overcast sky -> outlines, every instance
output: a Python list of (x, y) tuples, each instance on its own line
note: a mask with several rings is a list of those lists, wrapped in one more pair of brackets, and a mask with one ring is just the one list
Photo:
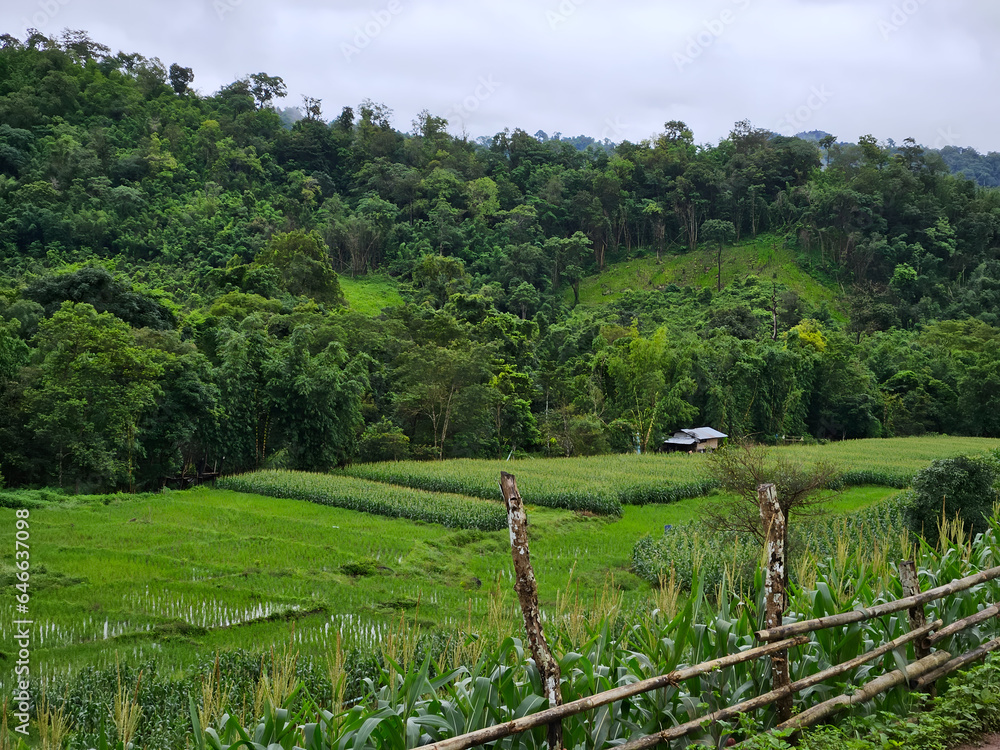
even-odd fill
[(246, 74), (260, 72), (283, 77), (290, 95), (277, 106), (300, 106), (303, 95), (320, 98), (326, 120), (367, 97), (393, 109), (395, 127), (406, 132), (421, 109), (448, 118), (451, 132), (477, 137), (507, 128), (638, 141), (662, 131), (665, 120), (683, 120), (693, 129), (697, 143), (717, 143), (739, 119), (786, 135), (819, 128), (851, 141), (869, 132), (880, 140), (912, 137), (926, 146), (958, 145), (999, 151), (1000, 5), (996, 0), (591, 0), (175, 0), (155, 3), (131, 0), (4, 0), (3, 30), (23, 39), (28, 26), (54, 36), (66, 28), (88, 30), (95, 41), (194, 69), (194, 87), (205, 95)]

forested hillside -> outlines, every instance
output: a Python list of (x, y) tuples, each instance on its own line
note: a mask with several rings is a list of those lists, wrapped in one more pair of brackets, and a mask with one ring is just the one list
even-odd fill
[[(275, 108), (286, 92), (280, 75), (253, 73), (207, 96), (194, 92), (197, 71), (133, 53), (115, 53), (78, 31), (53, 39), (31, 31), (25, 40), (0, 36), (0, 470), (7, 483), (85, 488), (150, 487), (205, 471), (225, 473), (269, 466), (320, 470), (353, 461), (408, 457), (505, 456), (515, 450), (567, 455), (652, 448), (675, 428), (706, 423), (733, 435), (852, 438), (926, 433), (1000, 436), (999, 193), (951, 173), (941, 156), (909, 141), (894, 149), (864, 135), (855, 147), (776, 136), (743, 120), (718, 144), (699, 145), (685, 123), (670, 121), (654, 139), (612, 146), (513, 130), (475, 141), (448, 135), (446, 121), (424, 111), (406, 134), (393, 126), (391, 110), (369, 100), (329, 118), (320, 101), (307, 98), (295, 124)], [(612, 282), (626, 261), (648, 269), (626, 284)], [(397, 303), (370, 315), (377, 289)], [(604, 288), (607, 302), (580, 304), (581, 294)], [(345, 288), (369, 295), (365, 304), (348, 305)]]

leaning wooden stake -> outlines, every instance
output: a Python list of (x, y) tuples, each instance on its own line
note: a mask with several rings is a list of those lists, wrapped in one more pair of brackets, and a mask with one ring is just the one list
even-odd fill
[[(500, 487), (507, 508), (510, 537), (515, 574), (514, 588), (521, 605), (529, 647), (540, 674), (544, 691), (551, 708), (562, 704), (559, 666), (548, 645), (543, 633), (537, 596), (537, 584), (530, 562), (526, 527), (527, 521), (522, 500), (517, 489), (515, 477), (507, 472), (501, 472)], [(551, 750), (562, 750), (562, 721), (555, 721), (548, 725), (548, 745)]]
[[(920, 587), (915, 562), (907, 559), (899, 562), (899, 575), (904, 597), (917, 597), (920, 593)], [(923, 628), (926, 622), (924, 606), (921, 602), (908, 609), (909, 626), (911, 631)], [(930, 643), (927, 636), (914, 642), (914, 653), (917, 661), (930, 655)], [(934, 686), (932, 684), (921, 689), (932, 697), (936, 697)]]
[[(915, 597), (920, 594), (920, 590), (915, 563), (911, 561), (901, 561), (899, 565), (899, 573), (904, 597)], [(908, 610), (910, 629), (915, 630), (922, 628), (926, 621), (924, 607), (921, 603), (915, 605)], [(930, 644), (926, 638), (916, 641), (915, 646), (915, 653), (918, 660), (930, 655)]]
[(705, 729), (709, 724), (721, 721), (727, 721), (740, 714), (755, 710), (775, 702), (784, 696), (793, 694), (866, 663), (929, 632), (935, 626), (939, 626), (942, 621), (938, 620), (915, 633), (908, 633), (876, 649), (847, 662), (832, 667), (791, 684), (781, 689), (772, 691), (688, 722), (662, 731), (655, 735), (639, 738), (621, 746), (618, 750), (646, 750), (654, 747), (660, 743), (680, 738), (700, 729)]
[(965, 654), (952, 659), (933, 671), (925, 674), (916, 680), (916, 686), (921, 688), (934, 684), (937, 680), (966, 665), (983, 658), (989, 653), (1000, 648), (1000, 638), (996, 638)]
[(1000, 605), (995, 604), (975, 614), (952, 623), (946, 627), (937, 630), (930, 636), (929, 641), (932, 646), (945, 639), (967, 628), (996, 616), (1000, 613)]
[[(785, 537), (786, 521), (773, 484), (763, 484), (758, 487), (758, 499), (760, 512), (766, 534), (766, 555), (767, 565), (765, 585), (765, 629), (781, 627), (785, 606), (785, 580), (786, 562)], [(781, 651), (771, 656), (772, 670), (772, 690), (777, 691), (790, 685), (790, 677), (787, 651)], [(775, 703), (778, 721), (783, 722), (791, 717), (793, 701), (791, 692), (781, 696)]]

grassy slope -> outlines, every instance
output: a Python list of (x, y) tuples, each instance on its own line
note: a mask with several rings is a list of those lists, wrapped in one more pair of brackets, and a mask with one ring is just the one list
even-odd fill
[[(665, 254), (659, 263), (654, 256), (635, 259), (607, 266), (605, 273), (585, 278), (580, 285), (580, 304), (584, 307), (595, 307), (620, 299), (625, 291), (649, 291), (671, 284), (716, 290), (717, 281), (716, 250), (703, 247), (691, 252)], [(842, 292), (836, 285), (818, 280), (800, 268), (794, 250), (783, 246), (783, 239), (770, 235), (762, 235), (755, 239), (745, 241), (723, 250), (723, 286), (752, 274), (767, 282), (776, 273), (778, 283), (794, 291), (816, 307), (825, 301), (835, 314), (843, 315)], [(570, 305), (573, 300), (572, 290), (566, 290), (565, 301)]]
[(339, 282), (342, 290), (351, 308), (366, 315), (376, 315), (385, 307), (401, 305), (403, 301), (398, 291), (398, 285), (394, 280), (386, 276), (375, 274), (356, 278), (340, 275)]
[[(643, 257), (608, 265), (603, 273), (582, 279), (580, 291), (581, 308), (593, 308), (618, 300), (627, 291), (649, 291), (671, 284), (716, 290), (716, 256), (713, 248), (702, 247), (695, 251), (665, 254), (659, 263), (654, 257)], [(757, 238), (745, 240), (723, 251), (723, 286), (752, 274), (767, 282), (775, 273), (778, 283), (794, 291), (815, 306), (826, 303), (836, 316), (843, 317), (842, 292), (834, 283), (813, 277), (800, 267), (795, 251), (784, 246), (783, 238), (773, 235), (762, 235)], [(340, 285), (351, 308), (367, 315), (376, 315), (385, 307), (402, 304), (397, 282), (388, 276), (373, 274), (355, 278), (344, 275), (339, 277)], [(572, 289), (564, 289), (564, 300), (571, 305), (573, 298)]]

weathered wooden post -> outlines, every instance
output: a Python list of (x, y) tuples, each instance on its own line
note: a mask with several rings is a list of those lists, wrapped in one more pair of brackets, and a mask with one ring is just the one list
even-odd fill
[[(899, 564), (899, 574), (904, 598), (920, 595), (920, 588), (914, 561), (903, 560)], [(926, 621), (924, 608), (923, 604), (918, 604), (908, 610), (908, 618), (911, 631), (924, 627)], [(915, 660), (920, 661), (931, 654), (929, 634), (917, 640), (914, 645)], [(931, 684), (922, 688), (922, 691), (934, 697), (935, 691), (935, 685)]]
[[(914, 561), (901, 561), (899, 565), (899, 572), (904, 598), (919, 595), (920, 589)], [(923, 604), (918, 604), (908, 610), (908, 616), (911, 631), (921, 628), (926, 624), (925, 613)], [(917, 660), (924, 658), (930, 654), (930, 647), (928, 637), (926, 636), (917, 640), (914, 646)]]
[[(518, 492), (514, 475), (501, 471), (500, 487), (506, 505), (515, 575), (514, 587), (522, 610), (529, 647), (540, 674), (544, 691), (550, 708), (562, 705), (559, 666), (548, 645), (543, 633), (537, 595), (537, 584), (530, 562), (526, 527), (527, 521), (522, 500)], [(560, 719), (548, 725), (548, 745), (551, 750), (562, 750), (562, 728)]]
[[(765, 629), (781, 626), (786, 604), (785, 579), (786, 565), (786, 554), (785, 543), (786, 521), (773, 484), (763, 484), (758, 487), (758, 503), (766, 538), (765, 544), (767, 565), (765, 581)], [(772, 673), (772, 690), (778, 690), (791, 684), (787, 649), (771, 655)], [(791, 718), (793, 698), (790, 692), (775, 702), (779, 724)]]

